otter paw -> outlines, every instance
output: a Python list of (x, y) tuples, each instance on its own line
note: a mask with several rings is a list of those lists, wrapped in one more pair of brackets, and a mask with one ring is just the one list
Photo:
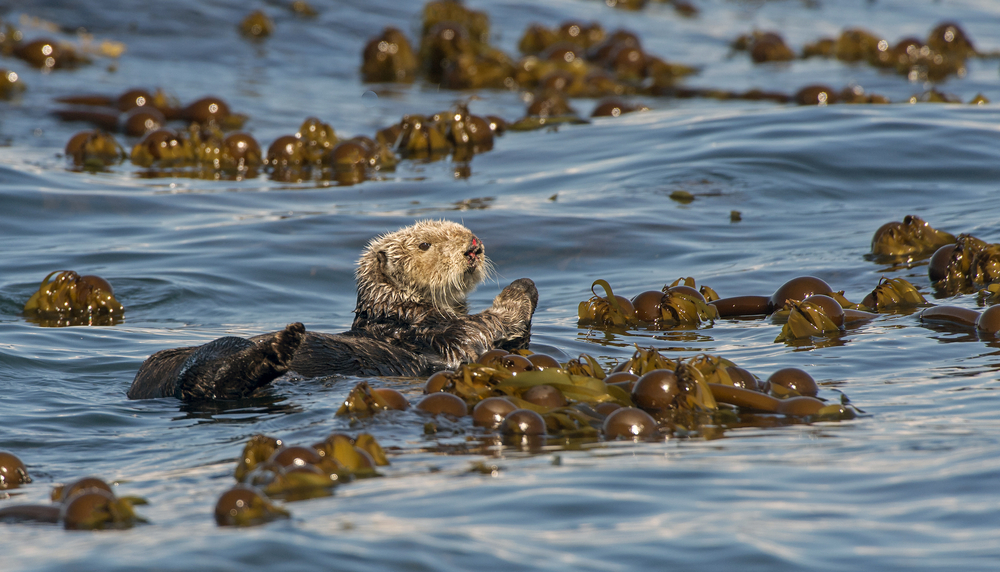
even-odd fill
[(538, 302), (538, 291), (533, 281), (528, 278), (521, 278), (513, 282), (509, 285), (497, 296), (496, 301), (502, 301), (522, 299), (530, 302), (531, 312), (533, 314)]
[(303, 323), (297, 322), (288, 325), (285, 329), (277, 333), (273, 342), (271, 342), (270, 347), (274, 354), (273, 358), (277, 365), (284, 367), (291, 361), (295, 352), (305, 337), (305, 329)]

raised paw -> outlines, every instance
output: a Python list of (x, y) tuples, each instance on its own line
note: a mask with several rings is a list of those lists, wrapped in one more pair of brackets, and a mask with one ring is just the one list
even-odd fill
[(533, 281), (528, 278), (522, 278), (514, 281), (503, 290), (497, 297), (496, 301), (525, 299), (530, 302), (531, 308), (531, 313), (533, 314), (538, 302), (538, 291)]

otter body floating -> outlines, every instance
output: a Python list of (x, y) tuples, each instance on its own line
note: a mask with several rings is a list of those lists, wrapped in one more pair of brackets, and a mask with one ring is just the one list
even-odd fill
[(467, 296), (492, 269), (480, 240), (463, 225), (445, 221), (424, 221), (372, 240), (360, 258), (356, 274), (358, 294), (352, 329), (339, 335), (306, 331), (301, 323), (292, 324), (281, 331), (249, 338), (223, 337), (201, 346), (163, 350), (145, 360), (127, 394), (132, 399), (173, 396), (185, 400), (242, 398), (289, 371), (310, 377), (338, 374), (370, 376), (403, 375), (418, 376), (470, 362), (491, 348), (516, 349), (528, 345), (531, 321), (537, 302), (537, 291), (531, 279), (523, 278), (510, 283), (495, 299), (490, 308), (477, 314), (467, 314)]

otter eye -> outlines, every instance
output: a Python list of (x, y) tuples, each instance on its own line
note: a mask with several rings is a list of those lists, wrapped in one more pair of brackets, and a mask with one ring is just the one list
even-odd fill
[(424, 242), (419, 245), (420, 250), (425, 251), (427, 251), (431, 246), (431, 244), (427, 242)]

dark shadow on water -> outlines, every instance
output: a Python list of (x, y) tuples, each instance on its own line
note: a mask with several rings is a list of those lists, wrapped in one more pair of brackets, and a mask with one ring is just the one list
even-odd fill
[(289, 402), (287, 397), (268, 393), (241, 399), (233, 400), (206, 400), (181, 403), (179, 410), (182, 415), (171, 419), (175, 421), (196, 419), (201, 423), (248, 424), (256, 422), (263, 417), (281, 414), (289, 414), (303, 412), (302, 406)]

